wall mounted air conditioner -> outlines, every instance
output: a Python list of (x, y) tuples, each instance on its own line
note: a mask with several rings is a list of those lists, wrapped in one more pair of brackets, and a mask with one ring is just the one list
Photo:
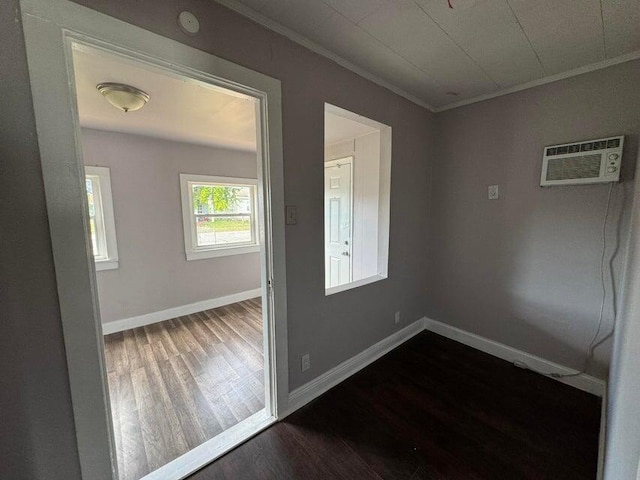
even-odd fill
[(545, 147), (544, 152), (540, 186), (589, 184), (615, 182), (619, 181), (620, 169), (622, 155), (624, 136), (607, 138)]

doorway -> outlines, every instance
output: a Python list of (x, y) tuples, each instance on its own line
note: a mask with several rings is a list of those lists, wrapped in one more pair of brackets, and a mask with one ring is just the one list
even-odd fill
[(82, 153), (86, 180), (90, 230), (104, 343), (105, 360), (119, 480), (137, 480), (172, 463), (195, 448), (237, 427), (251, 416), (266, 418), (265, 401), (270, 385), (264, 354), (264, 319), (261, 295), (265, 281), (260, 274), (260, 250), (266, 245), (259, 237), (263, 215), (257, 200), (258, 175), (256, 99), (222, 87), (191, 81), (188, 77), (171, 74), (135, 60), (77, 43), (72, 50)]
[(352, 260), (353, 186), (353, 156), (325, 162), (325, 273), (325, 288), (337, 287), (352, 281)]
[[(263, 321), (264, 408), (221, 432), (212, 428), (213, 435), (185, 454), (149, 473), (143, 478), (182, 479), (272, 423), (287, 406), (286, 309), (286, 285), (284, 253), (284, 219), (280, 85), (278, 81), (179, 43), (132, 26), (64, 0), (56, 0), (44, 4), (36, 0), (22, 0), (21, 6), (41, 156), (57, 282), (82, 475), (86, 478), (118, 478), (117, 434), (111, 419), (117, 406), (110, 401), (107, 369), (114, 364), (114, 358), (105, 358), (99, 289), (101, 285), (95, 273), (115, 271), (98, 265), (96, 254), (104, 254), (109, 267), (124, 268), (125, 244), (119, 243), (116, 256), (111, 256), (108, 242), (93, 241), (108, 224), (107, 208), (91, 207), (87, 197), (87, 178), (96, 188), (91, 194), (108, 190), (101, 170), (85, 171), (73, 65), (73, 49), (91, 48), (141, 64), (190, 83), (252, 99), (257, 127), (255, 200), (257, 225), (248, 236), (244, 233), (247, 215), (245, 211), (233, 211), (234, 220), (222, 222), (229, 228), (244, 231), (215, 235), (202, 230), (202, 243), (250, 238), (259, 240), (259, 277), (258, 300), (244, 299), (222, 305), (206, 303), (197, 311), (184, 313), (163, 320), (193, 337), (214, 339), (215, 320), (247, 313), (246, 327), (238, 328), (243, 341), (258, 340), (247, 328), (259, 329), (256, 310), (259, 306)], [(199, 226), (215, 230), (215, 211)], [(136, 340), (136, 328), (142, 328), (148, 340), (148, 325), (134, 325), (127, 337)], [(251, 201), (249, 188), (239, 194), (244, 209)], [(196, 319), (210, 322), (208, 333), (196, 325)], [(189, 364), (182, 358), (184, 377), (176, 376), (184, 385)], [(235, 188), (236, 183), (223, 181), (221, 187)], [(152, 345), (143, 352), (156, 356)], [(155, 398), (141, 395), (141, 404)], [(196, 407), (202, 404), (185, 396)], [(113, 188), (113, 202), (120, 189)], [(178, 360), (173, 372), (180, 369)], [(173, 307), (162, 310), (166, 315)], [(118, 211), (114, 210), (117, 225)]]

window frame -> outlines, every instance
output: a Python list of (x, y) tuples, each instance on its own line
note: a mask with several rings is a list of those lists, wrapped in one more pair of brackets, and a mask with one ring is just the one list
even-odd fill
[[(180, 185), (183, 223), (185, 254), (187, 261), (258, 252), (260, 251), (259, 232), (258, 226), (259, 216), (257, 212), (257, 189), (258, 183), (257, 179), (249, 178), (229, 177), (208, 175), (180, 174)], [(250, 187), (251, 197), (251, 211), (250, 216), (252, 241), (233, 244), (202, 246), (197, 246), (196, 215), (193, 211), (192, 185), (235, 186)], [(216, 217), (215, 213), (207, 216)]]
[(98, 245), (98, 251), (102, 253), (99, 256), (93, 255), (94, 262), (96, 271), (119, 269), (119, 261), (112, 191), (111, 185), (110, 168), (99, 166), (84, 166), (85, 178), (85, 182), (88, 177), (92, 180), (93, 197), (95, 216), (96, 237)]
[[(324, 115), (330, 113), (342, 117), (373, 127), (380, 133), (379, 172), (379, 190), (377, 224), (378, 247), (377, 254), (377, 273), (333, 287), (326, 287), (326, 263), (325, 265), (323, 282), (325, 286), (324, 291), (325, 297), (344, 292), (373, 283), (387, 279), (389, 275), (389, 251), (390, 227), (391, 183), (392, 143), (393, 130), (390, 126), (362, 115), (325, 102), (324, 107)], [(342, 155), (342, 157), (353, 156), (353, 166), (358, 162), (354, 151), (353, 155)], [(355, 169), (351, 173), (355, 176)], [(327, 245), (322, 245), (324, 250)], [(326, 158), (323, 163), (327, 163)]]

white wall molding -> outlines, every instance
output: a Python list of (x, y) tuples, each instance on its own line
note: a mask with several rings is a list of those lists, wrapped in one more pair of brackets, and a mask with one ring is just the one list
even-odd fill
[(102, 325), (103, 334), (106, 335), (130, 329), (147, 325), (198, 312), (231, 304), (262, 296), (262, 289), (251, 290), (181, 306), (132, 317), (104, 323)]
[(533, 88), (591, 72), (611, 67), (623, 63), (639, 59), (640, 57), (640, 51), (635, 51), (630, 53), (615, 57), (557, 74), (543, 77), (532, 81), (499, 90), (499, 91), (474, 97), (438, 107), (432, 110), (434, 113), (438, 113), (495, 98)]
[[(429, 331), (458, 342), (511, 363), (517, 361), (526, 364), (528, 368), (535, 373), (543, 372), (565, 374), (575, 374), (576, 370), (466, 331), (428, 318), (423, 317), (401, 330), (393, 334), (305, 384), (290, 392), (287, 410), (279, 418), (281, 419), (297, 410), (402, 344), (423, 331)], [(601, 379), (585, 374), (574, 377), (557, 378), (549, 377), (560, 382), (601, 397), (605, 396), (606, 388), (606, 382)]]
[(217, 2), (226, 7), (264, 27), (275, 32), (312, 51), (333, 61), (344, 68), (351, 71), (364, 78), (380, 86), (385, 88), (419, 106), (433, 112), (434, 107), (412, 94), (354, 64), (348, 60), (322, 46), (305, 36), (298, 33), (291, 29), (236, 0), (216, 0)]
[[(565, 374), (574, 374), (578, 371), (559, 364), (472, 333), (431, 319), (425, 319), (425, 329), (458, 342), (512, 363), (515, 361), (523, 363), (532, 371)], [(573, 377), (555, 378), (554, 379), (579, 389), (602, 397), (605, 391), (606, 381), (584, 374)]]
[(289, 395), (288, 408), (285, 415), (279, 416), (282, 418), (300, 408), (340, 383), (416, 335), (424, 331), (424, 317), (375, 344), (351, 358), (317, 377), (313, 380), (294, 390)]
[(437, 113), (536, 87), (586, 73), (606, 68), (640, 58), (640, 51), (635, 51), (615, 57), (607, 59), (553, 75), (549, 75), (541, 78), (496, 91), (436, 107), (429, 104), (425, 101), (397, 86), (393, 83), (383, 79), (322, 46), (309, 38), (249, 7), (237, 0), (216, 0), (217, 2), (243, 16), (301, 45), (306, 48), (331, 60), (343, 67), (374, 83), (379, 85), (432, 112)]

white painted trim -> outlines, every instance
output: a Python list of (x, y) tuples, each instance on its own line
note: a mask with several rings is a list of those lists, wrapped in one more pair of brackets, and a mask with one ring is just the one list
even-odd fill
[(96, 271), (100, 271), (118, 269), (119, 267), (119, 261), (117, 260), (96, 260), (95, 263), (95, 269)]
[(247, 246), (225, 247), (221, 247), (210, 249), (204, 249), (186, 252), (186, 260), (188, 261), (220, 257), (245, 254), (260, 252), (260, 245), (249, 245)]
[(289, 404), (287, 414), (290, 414), (345, 380), (381, 357), (424, 330), (424, 319), (420, 319), (389, 336), (346, 361), (317, 377), (313, 380), (294, 390), (289, 395)]
[[(380, 134), (379, 171), (379, 187), (377, 232), (378, 238), (377, 265), (377, 274), (341, 285), (335, 287), (325, 288), (325, 297), (382, 280), (388, 277), (389, 242), (390, 230), (390, 198), (392, 151), (392, 127), (380, 122), (332, 104), (325, 103), (325, 112), (363, 124), (376, 129)], [(335, 161), (325, 159), (325, 164)], [(355, 155), (355, 144), (352, 157)], [(370, 131), (367, 135), (375, 133)], [(339, 158), (345, 158), (342, 154)]]
[(363, 286), (383, 280), (387, 279), (386, 275), (377, 274), (366, 278), (354, 281), (341, 285), (325, 289), (325, 296), (327, 296), (335, 294)]
[(94, 183), (94, 200), (96, 219), (96, 228), (102, 230), (102, 235), (97, 235), (99, 245), (98, 249), (107, 254), (96, 259), (94, 258), (96, 265), (96, 270), (118, 269), (118, 259), (117, 240), (110, 173), (110, 168), (98, 166), (84, 165), (85, 177), (96, 177), (98, 181), (96, 186)]
[[(577, 371), (534, 355), (494, 341), (449, 325), (430, 319), (425, 319), (425, 329), (463, 344), (510, 362), (517, 361), (523, 363), (532, 371), (564, 374), (573, 374)], [(606, 383), (602, 380), (586, 374), (582, 374), (578, 376), (559, 378), (549, 377), (579, 389), (599, 396), (603, 395)]]
[(254, 298), (260, 297), (263, 290), (259, 288), (225, 296), (197, 302), (150, 313), (118, 320), (103, 323), (102, 328), (103, 334), (106, 335), (139, 327), (207, 310), (224, 306)]
[(478, 96), (439, 107), (432, 110), (435, 114), (441, 112), (483, 101), (536, 87), (561, 80), (591, 72), (606, 68), (640, 58), (640, 51), (636, 51), (631, 53), (581, 67), (565, 72), (524, 83), (492, 93)]
[(95, 270), (90, 244), (86, 196), (72, 55), (74, 45), (85, 45), (138, 61), (167, 74), (190, 82), (229, 89), (255, 98), (256, 120), (260, 134), (257, 141), (259, 233), (264, 329), (265, 385), (265, 409), (275, 417), (286, 408), (288, 397), (286, 270), (281, 92), (280, 81), (171, 39), (164, 37), (67, 0), (20, 0), (20, 4), (46, 200), (74, 419), (82, 478), (116, 479), (118, 474), (108, 392)]
[(215, 0), (220, 4), (253, 21), (256, 23), (285, 37), (320, 55), (333, 61), (339, 65), (376, 84), (387, 89), (417, 105), (433, 112), (434, 108), (426, 102), (385, 80), (352, 63), (348, 60), (322, 46), (308, 38), (250, 8), (236, 0)]
[(237, 424), (205, 442), (186, 453), (145, 476), (140, 480), (150, 480), (183, 479), (212, 462), (234, 448), (241, 443), (248, 440), (276, 422), (276, 418), (270, 415), (263, 409)]
[(435, 113), (441, 112), (539, 86), (586, 73), (606, 68), (640, 58), (640, 51), (637, 51), (574, 69), (521, 84), (495, 92), (470, 98), (438, 107), (432, 106), (423, 100), (408, 92), (354, 64), (350, 61), (320, 45), (307, 37), (298, 33), (276, 21), (271, 19), (236, 0), (216, 0), (217, 2), (251, 20), (271, 30), (284, 36), (308, 49), (329, 59), (364, 78), (401, 96), (415, 104)]
[[(259, 252), (260, 250), (259, 239), (258, 217), (256, 196), (258, 183), (257, 179), (189, 174), (181, 173), (179, 177), (181, 196), (181, 203), (185, 252), (187, 261)], [(251, 192), (251, 209), (250, 216), (252, 228), (252, 240), (248, 242), (225, 245), (216, 245), (208, 247), (197, 247), (197, 241), (196, 223), (194, 217), (192, 205), (192, 184), (237, 185), (249, 187)]]

